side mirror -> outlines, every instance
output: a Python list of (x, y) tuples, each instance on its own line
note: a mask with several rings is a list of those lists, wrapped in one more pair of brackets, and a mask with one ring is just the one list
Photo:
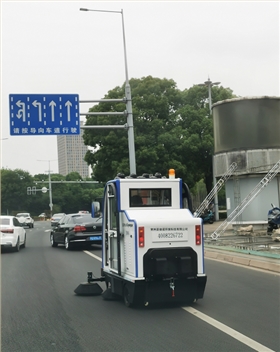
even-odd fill
[(97, 214), (100, 210), (100, 203), (96, 201), (92, 202), (91, 210), (91, 214), (93, 218), (95, 218)]

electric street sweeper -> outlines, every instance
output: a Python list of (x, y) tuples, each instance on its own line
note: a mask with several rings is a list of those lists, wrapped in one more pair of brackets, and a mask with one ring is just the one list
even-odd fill
[[(175, 169), (170, 169), (168, 178), (162, 176), (158, 172), (154, 175), (144, 174), (140, 176), (132, 175), (125, 177), (122, 173), (107, 183), (104, 190), (104, 196), (102, 204), (102, 264), (100, 277), (95, 277), (92, 272), (88, 272), (87, 282), (80, 284), (75, 290), (76, 295), (96, 295), (101, 294), (105, 300), (119, 299), (123, 298), (126, 306), (139, 305), (147, 305), (153, 303), (167, 303), (172, 302), (189, 304), (203, 297), (207, 278), (204, 267), (203, 227), (201, 218), (194, 217), (192, 213), (192, 202), (188, 186), (179, 178), (175, 178)], [(104, 291), (96, 282), (103, 282), (107, 285)]]

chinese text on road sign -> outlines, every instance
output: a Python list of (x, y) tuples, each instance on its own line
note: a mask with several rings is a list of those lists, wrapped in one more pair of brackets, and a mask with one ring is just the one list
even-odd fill
[(64, 135), (75, 135), (80, 134), (79, 98), (80, 97), (76, 94), (9, 94), (10, 118), (10, 134), (13, 135)]

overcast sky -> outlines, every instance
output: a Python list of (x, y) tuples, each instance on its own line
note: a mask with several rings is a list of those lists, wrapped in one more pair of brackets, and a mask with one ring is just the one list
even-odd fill
[[(250, 2), (204, 1), (172, 1), (168, 2), (158, 1), (109, 1), (60, 1), (20, 1), (16, 2), (1, 0), (1, 84), (1, 167), (12, 169), (19, 168), (34, 174), (47, 172), (50, 159), (52, 172), (58, 173), (57, 147), (56, 136), (10, 136), (9, 94), (79, 94), (79, 100), (101, 99), (110, 90), (123, 84), (125, 80), (125, 71), (121, 14), (115, 13), (89, 12), (78, 11), (83, 7), (98, 10), (119, 11), (123, 8), (129, 78), (141, 78), (149, 75), (160, 78), (174, 79), (180, 91), (209, 79), (214, 82), (220, 82), (223, 87), (232, 89), (234, 94), (241, 96), (279, 96), (279, 1)], [(91, 105), (80, 104), (80, 113), (87, 112)]]

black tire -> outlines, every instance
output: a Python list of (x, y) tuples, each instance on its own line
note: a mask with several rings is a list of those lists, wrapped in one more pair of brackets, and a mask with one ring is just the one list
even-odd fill
[(20, 243), (19, 238), (18, 236), (17, 242), (15, 247), (13, 248), (15, 252), (19, 252), (20, 248)]
[(58, 245), (57, 241), (56, 243), (52, 232), (51, 234), (50, 234), (50, 240), (52, 248), (53, 247), (57, 247)]
[(274, 226), (276, 225), (273, 224), (268, 224), (267, 230), (267, 234), (271, 236), (274, 228), (276, 228)]
[(26, 233), (25, 235), (24, 242), (21, 246), (21, 248), (26, 248)]
[(67, 235), (66, 234), (64, 241), (66, 251), (67, 250), (71, 250), (72, 246), (70, 242), (69, 243), (69, 239)]
[(210, 221), (209, 219), (209, 224), (213, 224), (214, 221), (211, 219)]
[(126, 307), (130, 307), (130, 308), (134, 305), (131, 302), (131, 296), (128, 288), (127, 285), (125, 285), (123, 291), (123, 295), (124, 303)]

